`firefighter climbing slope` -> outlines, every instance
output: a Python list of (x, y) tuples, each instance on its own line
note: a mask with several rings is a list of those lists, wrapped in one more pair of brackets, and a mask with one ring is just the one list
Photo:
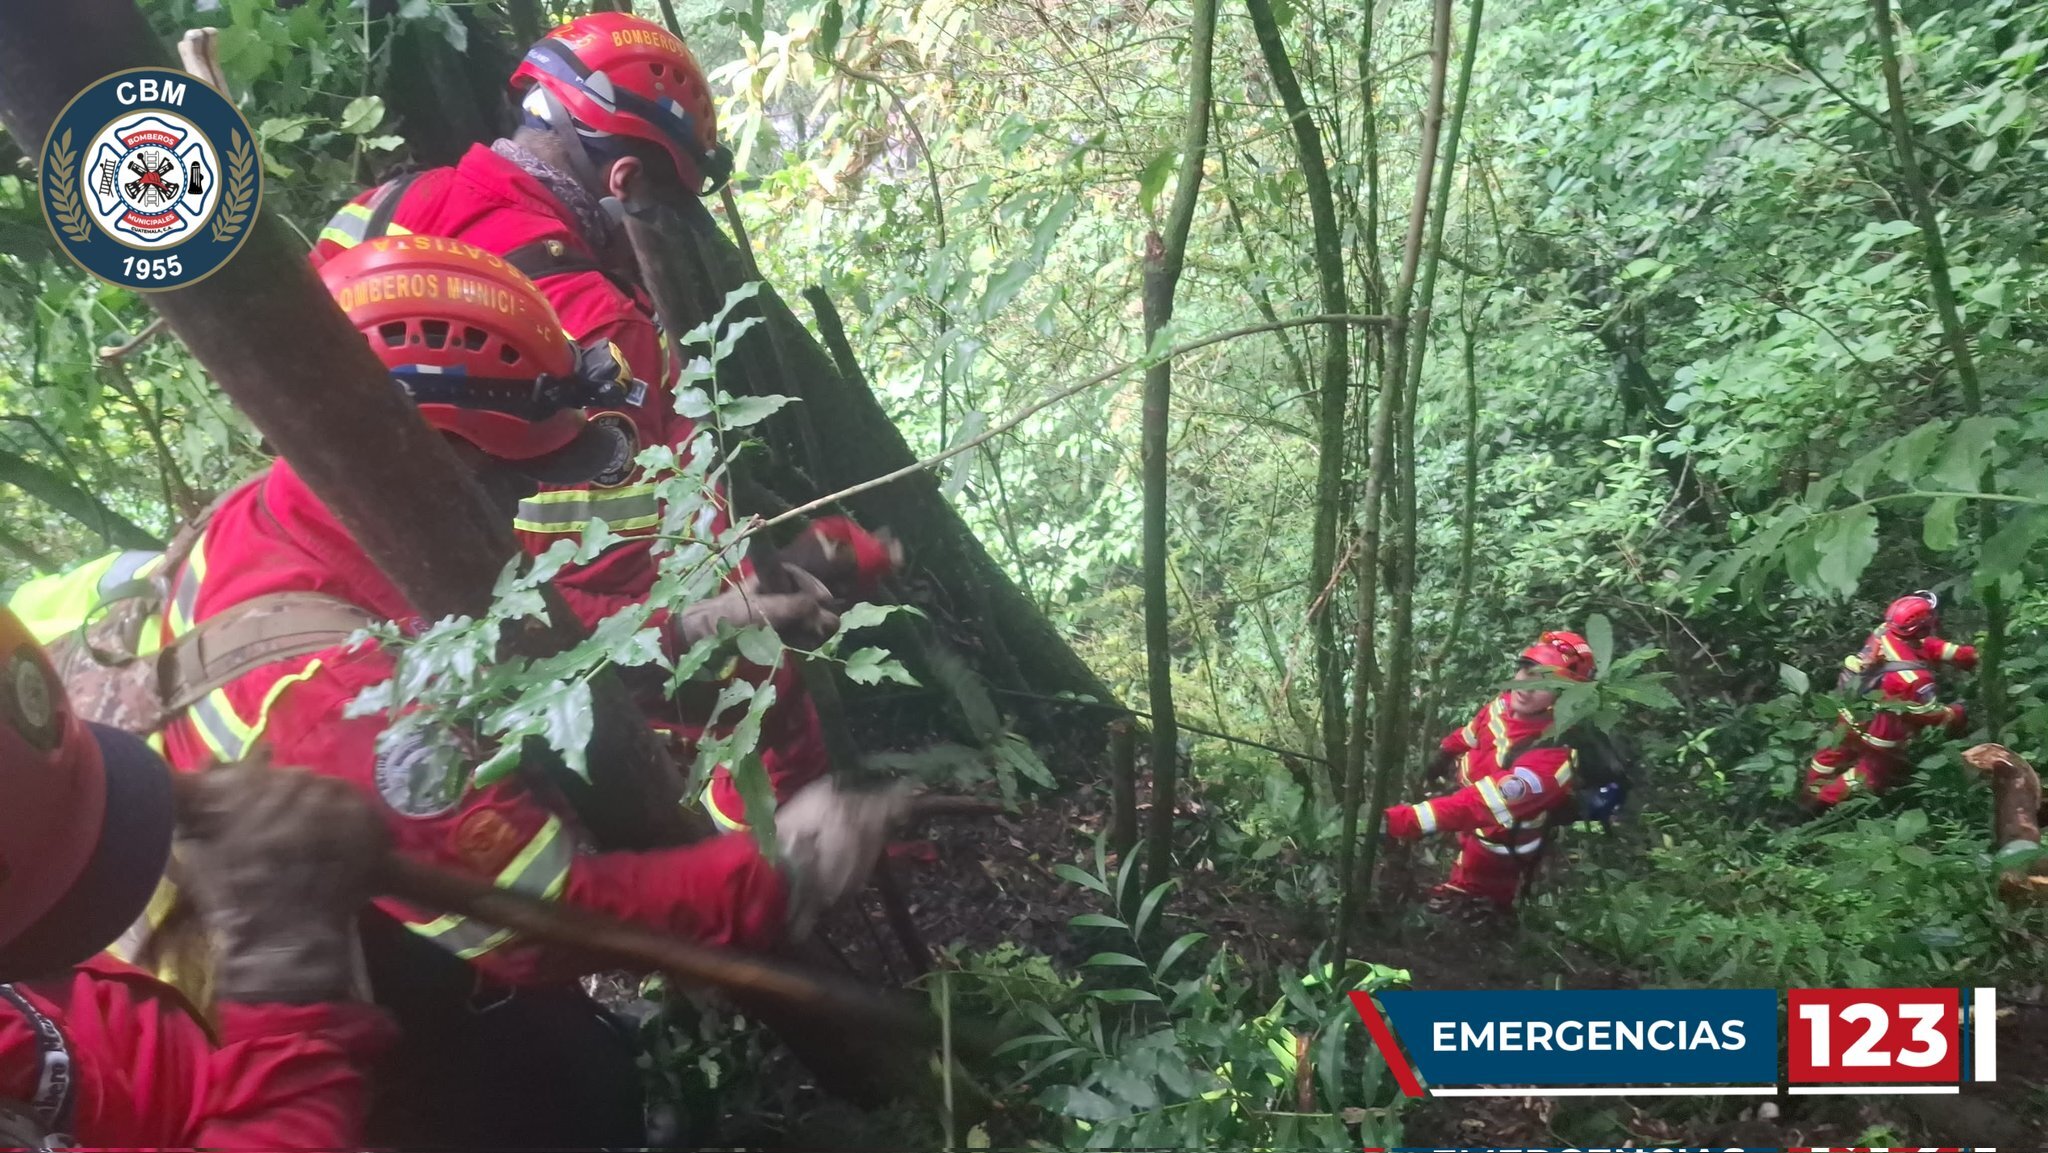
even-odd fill
[(1827, 808), (1861, 791), (1880, 795), (1910, 774), (1912, 767), (1904, 752), (1915, 730), (1942, 725), (1954, 736), (1967, 730), (1967, 711), (1961, 702), (1945, 704), (1937, 699), (1936, 665), (1951, 665), (1964, 670), (1974, 669), (1978, 655), (1974, 646), (1952, 643), (1939, 636), (1939, 599), (1932, 591), (1919, 591), (1892, 601), (1878, 627), (1871, 632), (1860, 650), (1844, 660), (1839, 684), (1842, 694), (1871, 701), (1872, 715), (1861, 721), (1845, 707), (1839, 714), (1835, 743), (1815, 754), (1806, 775), (1803, 798), (1810, 807)]
[(1554, 676), (1577, 682), (1591, 681), (1595, 671), (1592, 650), (1578, 633), (1548, 632), (1521, 653), (1515, 680), (1529, 685), (1507, 690), (1482, 707), (1467, 725), (1445, 737), (1431, 765), (1431, 777), (1452, 773), (1459, 788), (1449, 794), (1385, 810), (1386, 832), (1395, 839), (1414, 840), (1440, 832), (1461, 834), (1461, 852), (1448, 880), (1431, 892), (1436, 904), (1480, 900), (1502, 909), (1512, 908), (1545, 846), (1546, 829), (1555, 815), (1574, 802), (1576, 751), (1567, 745), (1547, 740), (1558, 692), (1539, 683)]
[(0, 1147), (329, 1149), (359, 1146), (366, 1098), (363, 1064), (388, 1046), (394, 1029), (383, 1012), (350, 998), (355, 913), (364, 899), (370, 868), (387, 844), (381, 822), (362, 798), (336, 781), (245, 762), (208, 772), (180, 806), (180, 878), (217, 950), (213, 1035), (178, 992), (102, 952), (142, 909), (163, 873), (172, 840), (173, 796), (168, 768), (138, 737), (78, 720), (53, 669), (20, 620), (0, 611), (0, 858), (13, 866), (0, 888), (0, 1015)]

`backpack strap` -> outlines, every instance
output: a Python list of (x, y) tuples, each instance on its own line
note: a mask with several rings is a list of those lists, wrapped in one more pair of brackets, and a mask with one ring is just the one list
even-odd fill
[(12, 985), (0, 983), (0, 997), (24, 1017), (35, 1035), (40, 1057), (40, 1066), (36, 1094), (29, 1106), (46, 1137), (39, 1148), (71, 1146), (76, 1106), (75, 1066), (65, 1037), (60, 1028)]
[(531, 280), (538, 281), (544, 277), (592, 272), (601, 274), (639, 306), (647, 307), (638, 285), (619, 275), (586, 252), (573, 251), (563, 240), (547, 239), (520, 246), (503, 254), (503, 259)]
[(186, 709), (212, 692), (265, 665), (335, 647), (360, 630), (381, 621), (382, 617), (341, 599), (315, 592), (293, 591), (258, 596), (210, 616), (157, 655), (158, 690), (167, 715)]

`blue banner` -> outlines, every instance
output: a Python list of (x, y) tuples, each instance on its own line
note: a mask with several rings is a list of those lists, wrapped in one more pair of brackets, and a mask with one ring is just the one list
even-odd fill
[(1774, 1084), (1778, 1079), (1779, 996), (1774, 989), (1726, 990), (1448, 991), (1389, 991), (1377, 993), (1402, 1047), (1431, 1085), (1617, 1085)]

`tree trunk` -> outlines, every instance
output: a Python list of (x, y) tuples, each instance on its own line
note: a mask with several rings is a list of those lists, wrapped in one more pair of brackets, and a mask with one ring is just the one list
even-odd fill
[[(1401, 411), (1399, 509), (1400, 546), (1394, 590), (1393, 651), (1388, 688), (1380, 707), (1388, 713), (1385, 743), (1375, 750), (1378, 771), (1393, 778), (1380, 792), (1383, 797), (1398, 794), (1406, 774), (1407, 750), (1413, 726), (1409, 721), (1410, 683), (1415, 656), (1413, 599), (1418, 547), (1414, 431), (1422, 374), (1433, 317), (1433, 301), (1451, 189), (1455, 178), (1462, 128), (1483, 14), (1484, 0), (1471, 0), (1458, 80), (1451, 106), (1449, 129), (1444, 138), (1442, 166), (1435, 183), (1434, 200), (1423, 257), (1415, 311), (1422, 320), (1405, 328), (1410, 341), (1403, 406)], [(1426, 137), (1436, 131), (1426, 119), (1424, 127)], [(1432, 112), (1441, 117), (1441, 103), (1433, 103)], [(1440, 83), (1432, 102), (1441, 101)]]
[[(1875, 23), (1882, 62), (1892, 140), (1915, 219), (1922, 236), (1932, 297), (1958, 381), (1964, 415), (1977, 417), (1982, 411), (1981, 390), (1973, 358), (1971, 337), (1961, 318), (1950, 273), (1942, 227), (1930, 193), (1920, 173), (1914, 145), (1914, 134), (1904, 95), (1889, 0), (1874, 0)], [(1986, 638), (1978, 675), (1984, 706), (1987, 741), (1999, 741), (2007, 710), (2002, 667), (2007, 616), (2000, 582), (1995, 578), (1980, 587), (1986, 614)], [(1998, 519), (1995, 502), (1978, 500), (1976, 506), (1979, 549), (1997, 533)], [(1993, 466), (1987, 460), (1982, 486), (1988, 492), (1994, 488)]]
[[(826, 342), (843, 351), (835, 360), (771, 288), (765, 285), (753, 304), (765, 321), (720, 367), (733, 369), (719, 384), (732, 392), (796, 394), (812, 428), (832, 431), (816, 438), (814, 459), (790, 422), (772, 422), (769, 434), (782, 467), (757, 470), (756, 480), (777, 492), (830, 493), (912, 464), (917, 459), (864, 380), (840, 369), (854, 360), (836, 311), (821, 289), (806, 290)], [(1051, 696), (1066, 693), (1116, 706), (1116, 694), (1080, 660), (1048, 620), (989, 555), (941, 491), (938, 479), (928, 471), (848, 498), (847, 509), (867, 526), (888, 526), (904, 541), (912, 563), (938, 590), (938, 601), (964, 607), (962, 626), (978, 632), (986, 648), (982, 671), (1000, 686)], [(709, 224), (708, 213), (693, 225), (683, 214), (703, 214), (701, 205), (666, 206), (658, 216), (660, 267), (643, 269), (656, 300), (721, 302), (728, 291), (749, 282), (744, 260), (732, 241)], [(1070, 730), (1070, 710), (1032, 705), (1025, 711), (1033, 735), (1053, 736)], [(745, 355), (757, 340), (772, 347), (775, 360)]]
[[(1377, 603), (1384, 500), (1396, 470), (1397, 421), (1409, 419), (1402, 415), (1411, 302), (1425, 243), (1425, 230), (1443, 112), (1451, 20), (1450, 0), (1434, 0), (1430, 89), (1424, 114), (1420, 153), (1400, 276), (1389, 304), (1394, 326), (1385, 341), (1388, 361), (1381, 373), (1381, 393), (1373, 437), (1371, 469), (1363, 513), (1365, 524), (1359, 564), (1358, 677), (1369, 676), (1374, 653), (1373, 632)], [(1387, 750), (1407, 703), (1395, 694), (1397, 681), (1405, 693), (1407, 669), (1389, 669), (1377, 716), (1375, 770), (1359, 877), (1345, 871), (1336, 942), (1340, 951), (1347, 950), (1356, 906), (1354, 891), (1359, 884), (1370, 887), (1378, 849), (1378, 814), (1387, 802), (1398, 762), (1390, 762)], [(1343, 854), (1357, 845), (1358, 805), (1346, 805)], [(1363, 776), (1363, 749), (1354, 741), (1346, 761), (1347, 783)], [(1361, 734), (1366, 721), (1364, 692), (1354, 689), (1353, 729)]]
[[(518, 552), (508, 523), (495, 512), (442, 437), (426, 427), (322, 287), (289, 233), (268, 214), (260, 214), (240, 252), (213, 276), (183, 288), (150, 295), (151, 302), (219, 384), (296, 470), (418, 612), (428, 618), (485, 612), (498, 574)], [(76, 0), (19, 10), (0, 24), (0, 117), (17, 140), (42, 140), (59, 111), (83, 87), (116, 70), (169, 64), (163, 48), (129, 0)], [(623, 685), (607, 673), (592, 680), (597, 734), (590, 751), (592, 784), (563, 773), (563, 781), (599, 840), (613, 848), (669, 844), (685, 835), (678, 804), (681, 781), (650, 737)], [(546, 655), (576, 641), (579, 631), (560, 598), (551, 598), (552, 626), (532, 626), (507, 640), (523, 654)], [(289, 341), (249, 339), (251, 333), (291, 334)]]
[[(1168, 358), (1146, 369), (1143, 399), (1143, 575), (1151, 729), (1152, 804), (1144, 883), (1147, 890), (1166, 882), (1172, 874), (1172, 836), (1178, 779), (1178, 733), (1173, 700), (1167, 576), (1167, 488), (1172, 361)], [(1203, 177), (1210, 116), (1211, 66), (1218, 0), (1195, 0), (1191, 19), (1187, 109), (1175, 195), (1168, 212), (1164, 234), (1147, 233), (1142, 286), (1143, 325), (1148, 349), (1173, 317), (1176, 290), (1185, 264), (1187, 245)]]
[[(1337, 540), (1344, 477), (1346, 394), (1349, 381), (1348, 332), (1342, 325), (1325, 327), (1319, 403), (1317, 487), (1308, 602), (1323, 602), (1312, 623), (1325, 757), (1333, 772), (1343, 762), (1346, 737), (1341, 659), (1335, 640), (1335, 597), (1326, 595), (1338, 579)], [(1269, 0), (1245, 0), (1261, 52), (1291, 126), (1309, 200), (1314, 238), (1314, 257), (1323, 312), (1333, 315), (1350, 311), (1343, 269), (1343, 250), (1319, 128), (1305, 100)]]

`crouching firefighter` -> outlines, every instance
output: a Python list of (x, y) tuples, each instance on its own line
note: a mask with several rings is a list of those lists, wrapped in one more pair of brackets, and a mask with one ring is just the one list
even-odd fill
[[(642, 852), (592, 851), (575, 812), (535, 765), (479, 787), (472, 771), (484, 755), (468, 738), (391, 740), (387, 714), (349, 715), (357, 695), (394, 677), (394, 654), (332, 634), (285, 656), (275, 648), (193, 699), (162, 730), (167, 757), (181, 770), (235, 759), (261, 739), (278, 759), (349, 783), (381, 813), (398, 853), (494, 879), (498, 885), (711, 945), (772, 948), (862, 882), (903, 802), (895, 796), (856, 796), (823, 781), (794, 796), (776, 819), (780, 852), (772, 863), (746, 833)], [(397, 1017), (406, 1038), (382, 1073), (370, 1141), (412, 1146), (553, 1147), (629, 1146), (645, 1143), (635, 1050), (575, 982), (595, 965), (587, 956), (454, 916), (435, 916), (386, 900), (363, 930), (372, 990)], [(574, 347), (536, 286), (499, 257), (460, 241), (416, 235), (375, 239), (326, 261), (320, 275), (430, 426), (440, 431), (505, 516), (541, 482), (578, 483), (606, 466), (611, 447), (582, 410), (609, 401), (621, 381), (616, 360)], [(234, 653), (227, 630), (264, 609), (315, 598), (367, 618), (416, 627), (417, 613), (286, 461), (278, 461), (223, 500), (193, 540), (167, 554), (163, 647), (212, 628), (221, 634), (210, 649)], [(815, 645), (838, 626), (830, 597), (809, 574), (790, 572), (784, 592), (766, 595), (745, 584), (667, 616), (662, 643), (679, 654), (727, 626), (769, 625), (793, 643)], [(398, 297), (364, 288), (393, 278), (434, 283), (440, 292)]]
[[(356, 912), (366, 897), (369, 871), (388, 843), (382, 822), (358, 794), (336, 781), (248, 762), (209, 771), (175, 805), (169, 768), (138, 736), (83, 721), (24, 621), (0, 610), (0, 900), (0, 1148), (91, 1148), (332, 1149), (361, 1147), (368, 1063), (392, 1041), (394, 1027), (384, 1012), (351, 997)], [(214, 998), (209, 1021), (177, 990), (104, 952), (140, 912), (160, 883), (173, 840), (174, 808), (179, 819), (180, 882), (215, 950)]]
[[(1385, 829), (1392, 838), (1412, 841), (1437, 833), (1460, 833), (1461, 852), (1448, 880), (1430, 891), (1433, 907), (1455, 907), (1479, 901), (1501, 910), (1512, 909), (1544, 853), (1548, 826), (1581, 817), (1603, 821), (1619, 808), (1626, 785), (1607, 754), (1582, 759), (1577, 741), (1550, 734), (1558, 692), (1541, 684), (1554, 678), (1583, 683), (1593, 679), (1596, 664), (1588, 643), (1575, 632), (1548, 632), (1521, 653), (1514, 679), (1529, 684), (1506, 691), (1482, 707), (1468, 724), (1443, 738), (1427, 776), (1454, 775), (1456, 791), (1410, 805), (1395, 805), (1385, 811)], [(1601, 760), (1598, 782), (1580, 780), (1588, 760)]]
[(1939, 599), (1934, 592), (1921, 590), (1895, 600), (1857, 653), (1845, 658), (1837, 685), (1843, 696), (1873, 702), (1873, 712), (1867, 721), (1860, 721), (1846, 707), (1840, 710), (1834, 743), (1815, 754), (1805, 778), (1802, 800), (1811, 808), (1824, 810), (1861, 791), (1880, 795), (1910, 775), (1912, 766), (1904, 751), (1915, 731), (1940, 725), (1957, 737), (1967, 730), (1967, 710), (1961, 702), (1945, 704), (1939, 701), (1935, 666), (1948, 664), (1967, 671), (1975, 668), (1978, 655), (1974, 646), (1949, 642), (1939, 636)]

